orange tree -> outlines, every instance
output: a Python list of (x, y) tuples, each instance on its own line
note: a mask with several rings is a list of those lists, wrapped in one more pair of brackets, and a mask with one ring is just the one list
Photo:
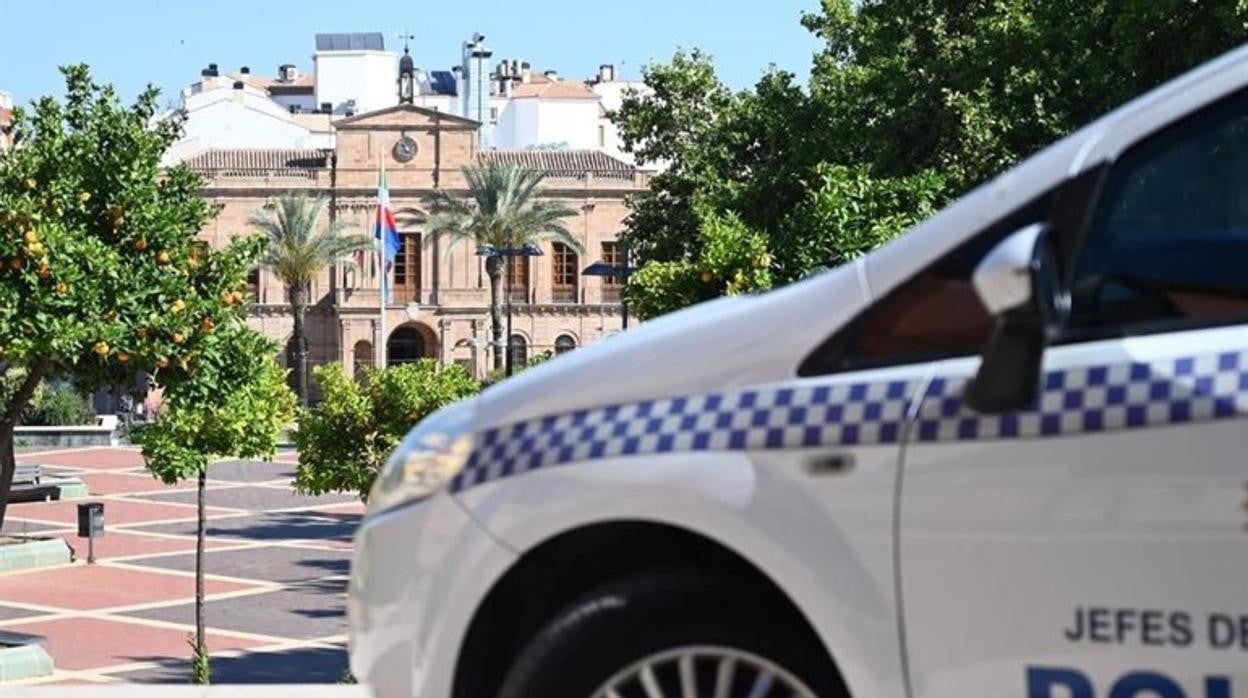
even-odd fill
[(195, 373), (205, 361), (220, 361), (216, 329), (242, 320), (244, 276), (262, 255), (264, 242), (256, 237), (238, 238), (221, 250), (200, 249), (195, 238), (214, 213), (200, 195), (200, 179), (186, 167), (161, 168), (161, 156), (181, 133), (181, 114), (158, 115), (157, 91), (149, 86), (133, 104), (123, 105), (111, 87), (94, 84), (85, 65), (62, 68), (68, 88), (64, 101), (44, 96), (28, 109), (15, 109), (13, 132), (17, 143), (0, 157), (0, 375), (21, 376), (0, 404), (0, 524), (15, 470), (13, 435), (17, 419), (41, 380), (49, 374), (66, 376), (85, 390), (133, 383), (135, 375), (148, 374), (171, 396), (184, 389), (206, 391)]
[(202, 337), (196, 362), (167, 391), (160, 416), (154, 423), (137, 428), (132, 439), (141, 446), (148, 470), (169, 485), (193, 477), (197, 483), (197, 525), (195, 607), (196, 632), (193, 638), (193, 683), (208, 683), (209, 669), (205, 635), (204, 604), (204, 540), (206, 524), (206, 481), (209, 464), (216, 458), (270, 459), (281, 430), (294, 420), (296, 397), (286, 385), (286, 372), (275, 363), (276, 344), (247, 327), (240, 318), (228, 318), (216, 332)]

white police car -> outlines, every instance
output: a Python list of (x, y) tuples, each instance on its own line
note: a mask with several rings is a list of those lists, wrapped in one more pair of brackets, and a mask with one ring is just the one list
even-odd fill
[(759, 297), (723, 299), (668, 316), (535, 369), (428, 418), (411, 433), (378, 480), (360, 533), (351, 587), (352, 667), (385, 696), (544, 698), (851, 696), (855, 697), (1232, 698), (1248, 696), (1248, 428), (1248, 211), (1248, 50), (1237, 50), (1129, 104), (978, 189), (899, 240), (855, 263)]

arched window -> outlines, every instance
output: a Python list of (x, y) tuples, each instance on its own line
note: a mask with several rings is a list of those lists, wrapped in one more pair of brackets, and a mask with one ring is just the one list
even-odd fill
[(374, 354), (372, 342), (365, 340), (361, 340), (356, 342), (353, 349), (354, 365), (354, 375), (358, 377), (364, 367), (370, 366), (374, 366)]
[(510, 337), (509, 344), (509, 349), (511, 357), (511, 363), (514, 370), (522, 367), (528, 362), (528, 349), (526, 340), (522, 335), (514, 334)]
[(555, 303), (575, 303), (577, 299), (578, 261), (576, 252), (569, 246), (555, 241), (552, 245), (552, 298)]
[(387, 363), (396, 364), (416, 361), (427, 356), (425, 337), (416, 327), (404, 326), (396, 329), (390, 336), (387, 346)]
[(564, 354), (570, 352), (576, 348), (576, 340), (570, 335), (564, 334), (556, 338), (554, 346), (554, 350), (556, 355)]

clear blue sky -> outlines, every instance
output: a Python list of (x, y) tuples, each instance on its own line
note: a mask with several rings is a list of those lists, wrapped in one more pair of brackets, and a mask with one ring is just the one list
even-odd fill
[(0, 90), (8, 90), (22, 104), (41, 94), (63, 92), (57, 65), (73, 62), (88, 62), (99, 80), (113, 83), (130, 98), (148, 81), (161, 87), (166, 99), (176, 96), (177, 90), (198, 78), (199, 70), (211, 61), (231, 71), (245, 64), (261, 75), (273, 75), (279, 63), (290, 62), (310, 71), (315, 32), (381, 31), (389, 47), (402, 47), (397, 35), (414, 33), (413, 54), (419, 67), (446, 69), (456, 61), (460, 43), (474, 31), (482, 31), (496, 58), (517, 57), (543, 69), (556, 68), (566, 77), (588, 78), (600, 63), (615, 63), (620, 77), (635, 78), (645, 62), (668, 59), (677, 47), (700, 47), (713, 55), (722, 78), (735, 88), (749, 86), (770, 63), (805, 77), (819, 42), (799, 25), (800, 13), (818, 8), (818, 0), (332, 0), (4, 0), (0, 16)]

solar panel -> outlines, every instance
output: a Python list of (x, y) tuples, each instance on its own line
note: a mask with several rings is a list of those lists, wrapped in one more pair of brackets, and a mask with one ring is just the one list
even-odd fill
[(455, 78), (450, 71), (435, 70), (430, 72), (430, 77), (429, 82), (434, 94), (455, 96), (457, 94)]
[(384, 38), (382, 33), (375, 32), (367, 33), (337, 33), (315, 34), (316, 51), (370, 50), (380, 51), (384, 50)]

